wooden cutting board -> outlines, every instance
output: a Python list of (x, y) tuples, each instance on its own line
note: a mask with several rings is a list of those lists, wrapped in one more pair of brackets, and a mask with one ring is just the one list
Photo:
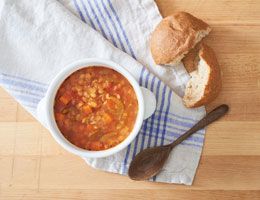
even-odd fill
[(12, 99), (4, 90), (0, 89), (0, 199), (101, 199), (111, 199), (115, 200), (128, 199), (213, 199), (213, 194), (216, 199), (260, 199), (260, 0), (206, 0), (156, 0), (163, 16), (182, 10), (190, 12), (208, 22), (213, 28), (211, 35), (206, 39), (208, 44), (214, 48), (223, 72), (223, 89), (218, 99), (208, 106), (208, 110), (222, 103), (230, 104), (231, 109), (228, 115), (208, 128), (202, 157), (194, 183), (191, 187), (179, 185), (144, 182), (134, 182), (123, 176), (97, 171), (87, 166), (82, 159), (66, 152), (58, 146), (47, 131)]

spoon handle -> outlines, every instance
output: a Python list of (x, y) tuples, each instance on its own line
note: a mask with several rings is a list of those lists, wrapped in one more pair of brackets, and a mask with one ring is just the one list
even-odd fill
[(214, 109), (210, 112), (203, 118), (198, 122), (190, 129), (184, 134), (182, 135), (172, 143), (168, 145), (172, 148), (179, 144), (190, 136), (194, 133), (208, 125), (221, 117), (226, 114), (229, 109), (228, 105), (224, 104), (221, 105)]

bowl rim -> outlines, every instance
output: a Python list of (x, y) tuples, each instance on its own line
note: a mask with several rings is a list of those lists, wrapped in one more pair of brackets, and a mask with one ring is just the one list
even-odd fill
[[(130, 144), (134, 139), (137, 135), (142, 125), (144, 117), (144, 98), (140, 86), (133, 76), (124, 68), (120, 65), (112, 61), (98, 58), (88, 58), (86, 59), (82, 59), (69, 64), (55, 76), (48, 88), (45, 98), (46, 98), (46, 110), (47, 108), (46, 117), (47, 123), (51, 133), (54, 138), (63, 148), (72, 153), (78, 155), (82, 157), (95, 158), (106, 157), (114, 154), (122, 150)], [(73, 73), (78, 70), (88, 67), (92, 67), (93, 66), (100, 66), (112, 69), (118, 72), (124, 76), (129, 82), (132, 86), (134, 90), (137, 97), (138, 103), (138, 111), (136, 119), (134, 126), (132, 130), (129, 134), (122, 142), (115, 146), (111, 148), (104, 150), (96, 151), (92, 151), (80, 148), (73, 144), (63, 136), (56, 123), (54, 115), (54, 100), (57, 92), (60, 86), (64, 81), (68, 77)]]

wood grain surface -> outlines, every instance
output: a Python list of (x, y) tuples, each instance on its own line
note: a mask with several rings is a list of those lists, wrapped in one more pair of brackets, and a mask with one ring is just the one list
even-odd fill
[(213, 27), (213, 31), (206, 40), (209, 45), (214, 48), (223, 72), (223, 89), (220, 95), (208, 108), (208, 110), (219, 104), (226, 103), (230, 105), (231, 109), (228, 115), (208, 128), (202, 156), (193, 186), (144, 182), (134, 182), (126, 177), (95, 170), (87, 166), (82, 159), (66, 152), (51, 138), (50, 134), (2, 89), (0, 91), (0, 199), (79, 199), (185, 199), (260, 199), (260, 0), (254, 0), (176, 0), (156, 0), (163, 17), (180, 10), (187, 11), (205, 20)]

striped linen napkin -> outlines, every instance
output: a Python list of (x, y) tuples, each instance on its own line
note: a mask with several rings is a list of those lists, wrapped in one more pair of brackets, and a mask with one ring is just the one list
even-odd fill
[[(197, 121), (206, 114), (203, 107), (196, 109), (188, 109), (183, 106), (181, 99), (178, 95), (182, 96), (184, 86), (189, 77), (181, 64), (173, 68), (165, 68), (155, 65), (150, 54), (148, 42), (150, 34), (161, 18), (155, 3), (151, 0), (127, 0), (123, 1), (109, 0), (44, 0), (40, 1), (34, 0), (2, 0), (0, 4), (0, 84), (29, 112), (37, 119), (36, 109), (39, 102), (44, 96), (49, 84), (52, 79), (66, 64), (79, 59), (89, 57), (99, 57), (113, 60), (130, 71), (140, 84), (154, 92), (157, 100), (157, 108), (153, 116), (145, 120), (138, 136), (127, 148), (115, 155), (104, 158), (94, 159), (85, 158), (86, 162), (94, 168), (126, 175), (129, 164), (136, 154), (141, 150), (148, 147), (170, 143), (192, 126)], [(203, 145), (205, 130), (202, 129), (174, 149), (161, 173), (152, 179), (153, 181), (184, 184), (191, 185), (198, 165)]]

